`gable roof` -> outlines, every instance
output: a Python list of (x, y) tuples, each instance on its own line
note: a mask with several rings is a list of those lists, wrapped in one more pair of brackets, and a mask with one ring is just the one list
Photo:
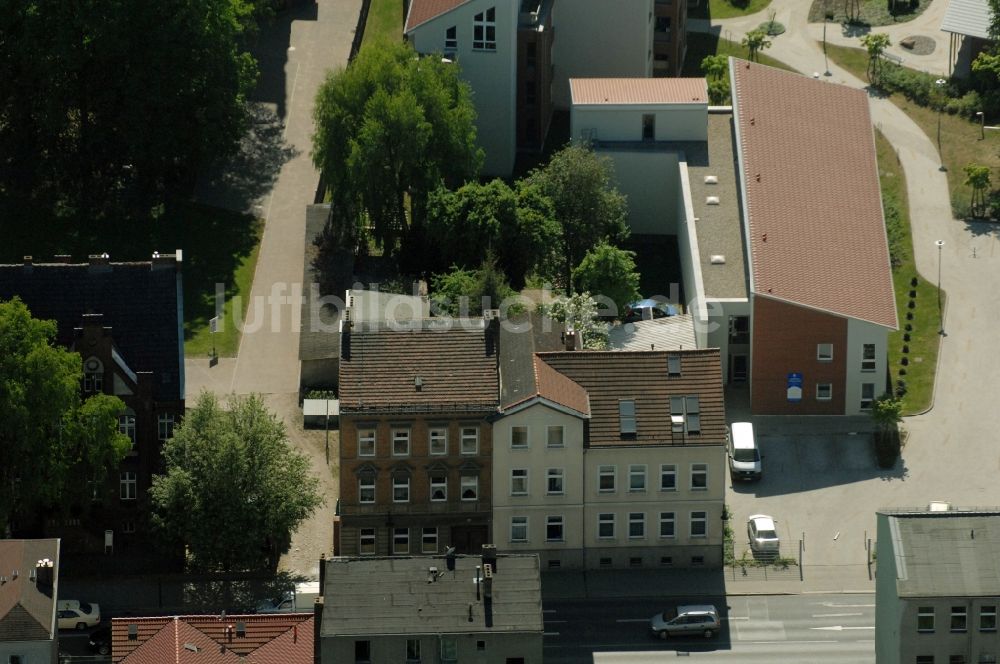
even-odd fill
[(866, 92), (730, 57), (741, 175), (747, 215), (751, 286), (753, 293), (895, 329), (897, 320), (871, 119)]
[(0, 300), (8, 300), (17, 295), (25, 303), (34, 318), (56, 321), (57, 327), (57, 342), (71, 348), (75, 341), (75, 328), (81, 327), (84, 314), (102, 314), (102, 325), (110, 327), (115, 346), (126, 364), (135, 372), (154, 372), (154, 397), (159, 400), (179, 400), (184, 398), (183, 347), (183, 306), (179, 260), (165, 254), (150, 262), (109, 263), (106, 267), (95, 268), (87, 264), (68, 264), (0, 265)]
[(553, 369), (536, 355), (532, 360), (535, 392), (524, 396), (521, 400), (504, 406), (506, 411), (528, 403), (536, 399), (541, 399), (573, 411), (584, 418), (590, 415), (589, 397), (587, 391), (578, 384)]
[(569, 81), (572, 105), (615, 105), (696, 104), (707, 104), (708, 100), (706, 79), (702, 78), (574, 78)]
[(989, 5), (987, 0), (949, 0), (941, 26), (941, 31), (984, 39), (990, 39), (989, 28), (991, 21), (991, 14)]
[[(725, 440), (725, 413), (719, 348), (701, 350), (628, 352), (616, 351), (569, 351), (537, 354), (539, 358), (557, 372), (567, 377), (587, 391), (591, 413), (589, 446), (659, 444), (723, 444)], [(671, 396), (698, 396), (702, 433), (675, 439), (671, 432)], [(636, 435), (623, 437), (619, 429), (619, 400), (635, 400)], [(668, 355), (681, 357), (681, 371), (679, 376), (668, 376)]]
[[(54, 598), (57, 594), (60, 543), (58, 539), (36, 539), (32, 540), (0, 540), (0, 571), (7, 579), (0, 587), (0, 642), (47, 640), (54, 639), (56, 630)], [(32, 573), (38, 561), (47, 558), (53, 562), (53, 587), (39, 585), (37, 577)], [(17, 570), (17, 578), (13, 578), (13, 570)]]
[(404, 35), (418, 26), (446, 13), (471, 0), (411, 0), (405, 23)]
[[(313, 645), (314, 613), (296, 614), (237, 615), (226, 616), (224, 620), (218, 615), (208, 615), (142, 618), (113, 618), (112, 623), (112, 661), (118, 664), (159, 664), (170, 661), (179, 664), (313, 664)], [(246, 636), (238, 636), (234, 630), (239, 622), (245, 623)], [(130, 640), (128, 636), (129, 624), (137, 627), (138, 638)]]
[(585, 390), (568, 379), (553, 372), (535, 357), (535, 351), (555, 351), (565, 349), (562, 334), (563, 324), (541, 316), (526, 313), (507, 319), (500, 328), (500, 406), (505, 410), (527, 403), (534, 399), (542, 398), (575, 411), (584, 416), (589, 415), (589, 406)]
[(412, 321), (394, 330), (384, 323), (364, 322), (354, 323), (342, 345), (339, 374), (340, 414), (360, 413), (477, 412), (495, 411), (498, 405), (497, 334), (495, 326), (487, 327), (482, 319), (445, 321), (429, 319), (425, 321)]

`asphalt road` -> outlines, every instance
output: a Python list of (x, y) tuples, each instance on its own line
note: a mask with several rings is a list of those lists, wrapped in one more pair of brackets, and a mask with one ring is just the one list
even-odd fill
[[(874, 595), (809, 595), (698, 598), (671, 598), (667, 600), (587, 600), (548, 602), (544, 604), (545, 633), (544, 652), (546, 664), (593, 662), (597, 664), (636, 664), (661, 661), (665, 653), (687, 656), (700, 662), (736, 662), (812, 661), (826, 664), (874, 662)], [(695, 637), (662, 641), (651, 636), (648, 625), (650, 617), (672, 605), (712, 603), (719, 609), (724, 628), (716, 638)]]

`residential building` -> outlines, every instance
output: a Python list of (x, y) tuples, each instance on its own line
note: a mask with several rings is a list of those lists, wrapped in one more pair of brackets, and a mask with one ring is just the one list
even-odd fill
[(966, 664), (996, 662), (1000, 651), (997, 610), (1000, 605), (1000, 575), (996, 563), (1000, 553), (1000, 509), (952, 509), (947, 503), (932, 503), (926, 508), (885, 510), (877, 514), (876, 551), (877, 555), (875, 648), (878, 664)]
[(31, 540), (0, 540), (0, 569), (4, 578), (0, 588), (0, 662), (14, 664), (54, 664), (58, 663), (58, 625), (56, 617), (60, 555), (60, 543), (58, 539), (35, 539)]
[(175, 254), (154, 254), (150, 261), (112, 263), (107, 254), (90, 256), (87, 263), (71, 263), (68, 256), (58, 257), (55, 263), (38, 263), (26, 256), (22, 265), (0, 265), (0, 301), (19, 296), (35, 318), (56, 321), (58, 343), (81, 355), (83, 379), (81, 386), (82, 397), (102, 392), (119, 397), (126, 407), (119, 417), (119, 429), (132, 440), (132, 448), (105, 486), (92, 486), (92, 501), (57, 506), (47, 523), (36, 523), (37, 515), (18, 515), (16, 528), (61, 537), (64, 552), (141, 552), (148, 533), (148, 493), (153, 474), (162, 470), (161, 446), (184, 414), (184, 329), (181, 260), (180, 250)]
[(113, 618), (112, 623), (112, 663), (117, 664), (144, 664), (148, 662), (189, 662), (208, 661), (219, 664), (273, 664), (314, 664), (317, 643), (314, 613), (223, 615), (196, 615)]
[(460, 552), (475, 553), (489, 541), (492, 433), (488, 418), (496, 412), (498, 400), (497, 345), (498, 318), (449, 321), (430, 319), (395, 325), (371, 322), (344, 322), (339, 384), (340, 412), (340, 531), (337, 552), (342, 555), (386, 555), (433, 554), (453, 545)]
[(543, 629), (539, 564), (536, 556), (455, 557), (450, 561), (443, 557), (337, 558), (325, 563), (325, 596), (338, 599), (325, 607), (321, 625), (322, 663), (364, 662), (372, 664), (394, 664), (400, 662), (475, 662), (483, 664), (542, 664)]
[(970, 65), (981, 51), (991, 44), (994, 38), (990, 34), (991, 16), (991, 6), (989, 0), (949, 0), (946, 6), (940, 29), (949, 35), (949, 47), (948, 58), (949, 74), (968, 76), (971, 71)]
[(868, 101), (864, 92), (749, 62), (730, 59), (734, 107), (709, 109), (703, 80), (694, 79), (587, 79), (573, 81), (572, 134), (590, 140), (597, 151), (612, 158), (621, 188), (630, 200), (629, 222), (634, 234), (675, 235), (678, 243), (686, 311), (692, 315), (699, 348), (720, 347), (725, 382), (748, 385), (751, 412), (755, 414), (859, 414), (867, 411), (889, 382), (888, 333), (898, 327)]
[(592, 568), (720, 566), (722, 561), (722, 518), (724, 499), (726, 426), (718, 349), (632, 352), (565, 351), (532, 353), (531, 334), (504, 331), (501, 340), (501, 410), (494, 423), (493, 541), (501, 550), (538, 553), (545, 568)]

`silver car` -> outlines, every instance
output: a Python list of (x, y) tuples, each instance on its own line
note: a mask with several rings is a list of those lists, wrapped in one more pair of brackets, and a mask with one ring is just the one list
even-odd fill
[(770, 516), (761, 514), (749, 516), (747, 527), (748, 531), (748, 537), (751, 549), (755, 553), (775, 555), (779, 552), (780, 542), (774, 519)]
[(660, 638), (665, 639), (669, 636), (700, 635), (709, 638), (717, 634), (721, 625), (718, 613), (715, 607), (711, 605), (691, 605), (687, 606), (678, 606), (675, 612), (667, 611), (657, 614), (651, 618), (650, 625), (652, 633)]

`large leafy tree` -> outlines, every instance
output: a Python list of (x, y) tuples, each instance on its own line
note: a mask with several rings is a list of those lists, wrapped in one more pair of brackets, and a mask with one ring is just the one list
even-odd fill
[(204, 392), (164, 447), (166, 475), (154, 477), (150, 494), (154, 509), (154, 522), (168, 538), (187, 545), (193, 567), (200, 570), (217, 571), (253, 570), (276, 564), (277, 555), (288, 545), (292, 531), (322, 503), (317, 478), (311, 475), (309, 459), (288, 445), (284, 425), (269, 412), (259, 397), (231, 397), (224, 408), (214, 395)]
[(34, 319), (25, 304), (16, 298), (7, 302), (0, 302), (0, 460), (0, 537), (6, 531), (15, 516), (31, 519), (37, 516), (37, 510), (84, 496), (90, 483), (99, 484), (130, 449), (130, 440), (118, 431), (118, 417), (125, 405), (116, 397), (100, 394), (81, 401), (82, 360), (78, 354), (52, 344), (57, 328), (54, 322)]
[(200, 167), (233, 151), (246, 125), (245, 96), (256, 80), (256, 63), (245, 50), (245, 38), (260, 7), (249, 0), (167, 0), (137, 3), (126, 0), (0, 0), (0, 159), (0, 214), (19, 214), (23, 218), (62, 217), (91, 224), (104, 218), (148, 218), (175, 194), (187, 194)]
[(475, 114), (469, 85), (459, 78), (458, 65), (433, 57), (418, 57), (407, 43), (380, 43), (364, 48), (347, 68), (330, 73), (318, 92), (314, 112), (313, 161), (322, 172), (335, 206), (349, 219), (372, 229), (379, 246), (394, 250), (399, 240), (405, 239), (412, 227), (422, 224), (427, 195), (442, 184), (455, 188), (476, 175), (483, 159), (482, 152), (476, 145)]
[(536, 187), (539, 192), (551, 201), (554, 214), (561, 227), (560, 250), (553, 265), (568, 287), (572, 285), (571, 271), (582, 259), (586, 252), (603, 239), (617, 244), (628, 237), (626, 199), (613, 184), (613, 167), (607, 158), (598, 156), (586, 146), (572, 144), (553, 155), (547, 166), (529, 173), (526, 184)]
[(574, 269), (573, 274), (574, 283), (577, 288), (608, 299), (615, 305), (615, 311), (610, 313), (621, 315), (629, 303), (639, 298), (639, 277), (634, 260), (635, 252), (621, 249), (605, 242), (601, 242), (585, 255), (579, 266)]

